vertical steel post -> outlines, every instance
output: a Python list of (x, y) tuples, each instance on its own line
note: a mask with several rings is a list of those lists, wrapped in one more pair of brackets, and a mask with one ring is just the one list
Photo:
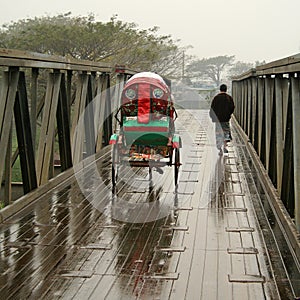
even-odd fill
[(298, 230), (300, 233), (300, 153), (299, 149), (300, 141), (300, 117), (299, 119), (300, 113), (300, 82), (299, 77), (295, 78), (291, 78), (292, 98), (293, 125), (293, 150), (294, 172), (294, 189), (295, 193), (294, 197), (295, 209), (295, 223)]
[(275, 96), (276, 118), (276, 127), (275, 125), (276, 131), (276, 160), (277, 180), (276, 178), (278, 192), (281, 193), (282, 178), (283, 168), (283, 161), (284, 141), (284, 123), (283, 102), (287, 102), (288, 99), (284, 99), (283, 96), (283, 90), (284, 90), (287, 83), (288, 83), (287, 79), (283, 78), (276, 77), (275, 80)]
[(109, 74), (105, 73), (103, 75), (105, 79), (105, 83), (104, 87), (106, 91), (105, 92), (106, 97), (105, 100), (105, 111), (104, 130), (104, 145), (108, 145), (109, 144), (109, 140), (112, 133), (112, 113), (111, 104), (110, 85), (110, 79)]
[(0, 95), (0, 142), (1, 140), (0, 147), (0, 185), (2, 182), (2, 178), (4, 171), (4, 165), (7, 151), (8, 147), (10, 133), (11, 129), (13, 114), (13, 109), (16, 96), (18, 82), (19, 80), (19, 72), (18, 68), (10, 68), (8, 72), (3, 72), (3, 77), (4, 81), (3, 82), (2, 91)]
[(265, 125), (264, 123), (265, 129), (265, 162), (266, 170), (269, 171), (270, 150), (271, 138), (271, 122), (272, 114), (273, 94), (273, 87), (274, 79), (267, 77), (269, 78), (265, 78), (265, 108), (264, 106), (265, 115), (264, 113), (265, 119)]
[[(113, 104), (112, 110), (114, 114), (116, 113), (121, 104), (121, 99), (122, 91), (124, 87), (126, 75), (123, 73), (118, 73), (116, 80), (116, 85), (114, 93), (114, 98), (115, 102)], [(117, 128), (117, 122), (115, 118), (113, 118), (113, 132), (115, 132)]]
[[(12, 199), (12, 192), (11, 194), (12, 188), (12, 170), (11, 165), (12, 145), (12, 129), (9, 134), (9, 139), (8, 143), (6, 156), (5, 161), (5, 172), (4, 179), (5, 177), (4, 192), (4, 205), (6, 206), (10, 204)], [(0, 186), (1, 188), (1, 184)]]
[(93, 101), (92, 103), (94, 93), (93, 88), (91, 75), (88, 75), (87, 93), (86, 96), (86, 104), (84, 112), (84, 117), (85, 139), (85, 151), (87, 156), (89, 156), (95, 153), (96, 149), (95, 139), (94, 122), (94, 112)]
[(249, 139), (251, 139), (252, 132), (251, 128), (252, 120), (251, 118), (252, 114), (252, 97), (251, 78), (249, 79), (247, 79), (247, 134)]
[(281, 194), (281, 198), (285, 206), (291, 215), (294, 215), (294, 174), (293, 167), (294, 169), (293, 156), (293, 134), (292, 130), (293, 126), (292, 127), (293, 121), (292, 102), (292, 98), (291, 77), (289, 83), (288, 99), (286, 114), (286, 120), (284, 138), (284, 148), (283, 165), (283, 169)]
[(252, 98), (251, 105), (251, 122), (250, 120), (251, 132), (250, 139), (253, 145), (255, 145), (256, 141), (256, 138), (255, 133), (257, 121), (257, 117), (256, 113), (257, 113), (256, 107), (257, 103), (257, 79), (252, 77), (251, 80), (251, 94)]
[(64, 171), (71, 167), (72, 167), (71, 143), (70, 138), (70, 130), (69, 109), (68, 98), (66, 92), (65, 74), (62, 74), (60, 90), (58, 102), (57, 113), (56, 112), (57, 120), (57, 127), (58, 131), (59, 147), (61, 167), (61, 171)]
[(258, 97), (257, 102), (258, 100), (257, 109), (258, 107), (257, 113), (258, 111), (257, 120), (258, 125), (257, 123), (258, 130), (257, 134), (258, 142), (258, 155), (261, 156), (262, 151), (262, 147), (263, 123), (264, 97), (264, 79), (262, 78), (258, 78)]
[(34, 153), (32, 140), (32, 136), (30, 122), (29, 108), (26, 88), (25, 77), (24, 72), (20, 72), (18, 90), (15, 101), (14, 109), (16, 128), (19, 151), (20, 161), (22, 173), (24, 195), (37, 187), (37, 181), (36, 174)]
[(32, 68), (31, 88), (31, 92), (30, 111), (31, 131), (32, 133), (32, 141), (34, 146), (33, 150), (35, 154), (36, 136), (37, 116), (37, 112), (38, 86), (38, 81), (39, 69), (37, 68)]
[(87, 94), (88, 80), (88, 75), (85, 71), (84, 73), (78, 74), (77, 85), (76, 95), (75, 100), (75, 104), (72, 121), (71, 138), (72, 152), (72, 156), (73, 164), (79, 163), (82, 159), (84, 142), (84, 120), (83, 115), (86, 105)]
[(55, 131), (55, 124), (56, 114), (57, 110), (61, 79), (61, 73), (57, 72), (47, 74), (48, 75), (47, 90), (46, 89), (45, 103), (43, 113), (43, 117), (41, 130), (38, 149), (37, 156), (37, 169), (36, 167), (38, 181), (38, 185), (44, 184), (48, 182), (49, 176), (49, 169), (52, 163), (51, 159), (51, 155), (53, 150), (53, 143)]

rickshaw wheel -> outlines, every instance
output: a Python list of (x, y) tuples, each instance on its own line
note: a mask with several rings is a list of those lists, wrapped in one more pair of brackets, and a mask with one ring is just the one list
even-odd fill
[(175, 155), (174, 172), (174, 177), (175, 185), (177, 185), (178, 181), (179, 170), (180, 164), (180, 153), (178, 148), (175, 148)]
[(117, 182), (118, 174), (119, 156), (118, 147), (115, 143), (112, 148), (112, 182), (113, 186), (115, 186)]

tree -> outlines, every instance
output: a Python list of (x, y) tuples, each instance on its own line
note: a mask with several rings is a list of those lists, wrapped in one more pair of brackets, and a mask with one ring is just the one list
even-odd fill
[(208, 79), (212, 81), (217, 85), (215, 86), (219, 86), (221, 81), (222, 77), (221, 77), (226, 68), (227, 67), (231, 66), (233, 62), (235, 57), (234, 56), (230, 56), (224, 55), (225, 56), (220, 56), (208, 58), (204, 58), (200, 60), (196, 60), (194, 61), (188, 66), (187, 71), (190, 77), (201, 79)]
[(170, 35), (158, 36), (158, 26), (145, 30), (138, 29), (136, 24), (132, 23), (128, 23), (117, 20), (117, 16), (113, 16), (107, 23), (96, 21), (92, 14), (86, 17), (72, 17), (70, 12), (52, 17), (48, 16), (17, 21), (3, 26), (0, 32), (0, 47), (32, 51), (52, 55), (56, 55), (86, 60), (107, 62), (112, 65), (119, 64), (123, 64), (132, 69), (154, 71), (165, 74), (169, 74), (178, 69), (180, 63), (179, 58), (183, 50), (176, 45), (178, 41), (174, 41)]
[(266, 63), (265, 59), (264, 61), (259, 62), (261, 61), (255, 61), (255, 67), (260, 66), (266, 64)]
[(242, 74), (248, 71), (255, 66), (251, 63), (247, 63), (239, 61), (234, 64), (233, 65), (229, 70), (229, 76), (232, 77)]

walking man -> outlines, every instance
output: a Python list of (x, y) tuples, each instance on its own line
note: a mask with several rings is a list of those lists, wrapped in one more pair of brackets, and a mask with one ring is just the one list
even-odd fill
[[(231, 141), (232, 137), (231, 138), (230, 122), (229, 124), (230, 119), (235, 107), (233, 99), (227, 92), (227, 87), (225, 84), (221, 84), (220, 88), (220, 92), (214, 97), (211, 104), (210, 113), (209, 113), (212, 120), (215, 124), (216, 144), (217, 148), (219, 151), (219, 155), (222, 155), (224, 150), (224, 153), (228, 153), (227, 146), (227, 142)], [(222, 149), (223, 146), (223, 151)]]

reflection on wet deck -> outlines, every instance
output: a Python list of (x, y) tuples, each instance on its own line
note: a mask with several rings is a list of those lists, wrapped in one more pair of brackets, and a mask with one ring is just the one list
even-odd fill
[[(272, 243), (272, 237), (268, 241), (261, 229), (263, 214), (259, 209), (260, 193), (255, 184), (243, 146), (236, 134), (229, 148), (229, 156), (219, 157), (214, 147), (214, 136), (206, 111), (199, 111), (193, 118), (187, 110), (180, 113), (179, 132), (183, 139), (182, 162), (178, 187), (174, 188), (173, 169), (165, 166), (163, 175), (154, 172), (151, 181), (147, 169), (133, 169), (124, 165), (114, 194), (110, 182), (110, 149), (104, 149), (98, 156), (77, 167), (67, 180), (59, 183), (55, 188), (50, 190), (19, 214), (6, 220), (1, 226), (0, 299), (212, 299), (294, 299), (293, 291), (279, 259), (276, 260), (278, 269), (274, 272), (266, 247)], [(274, 246), (273, 256), (279, 257)]]

